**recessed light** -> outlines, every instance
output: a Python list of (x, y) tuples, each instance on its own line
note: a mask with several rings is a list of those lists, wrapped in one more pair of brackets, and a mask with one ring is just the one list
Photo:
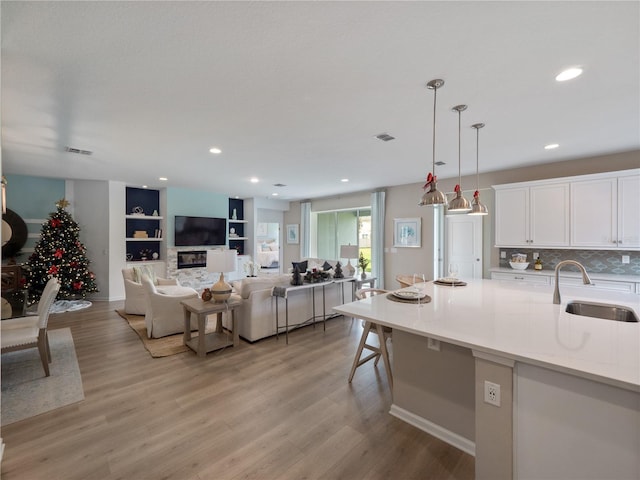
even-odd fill
[(213, 154), (220, 154), (222, 152), (221, 149), (220, 149), (216, 147), (213, 147), (209, 149), (209, 152)]
[(555, 143), (551, 144), (549, 144), (544, 146), (544, 149), (549, 150), (555, 149), (559, 147), (559, 144)]
[(259, 181), (259, 179), (255, 177), (252, 177), (250, 180), (251, 183), (258, 183)]
[(573, 67), (565, 70), (560, 73), (555, 77), (556, 81), (560, 82), (570, 80), (575, 78), (582, 74), (583, 70), (582, 69), (577, 67)]
[(274, 196), (278, 196), (279, 194), (275, 192), (270, 195)]
[(143, 190), (144, 189), (147, 189), (149, 187), (146, 185), (142, 185)]
[(162, 181), (168, 181), (168, 178), (166, 177), (159, 177), (159, 180)]
[(345, 183), (349, 182), (349, 179), (348, 178), (344, 178), (340, 180), (342, 181), (341, 182)]

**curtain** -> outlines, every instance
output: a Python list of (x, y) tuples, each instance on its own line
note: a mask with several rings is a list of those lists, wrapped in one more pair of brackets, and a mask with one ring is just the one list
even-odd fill
[(371, 213), (372, 227), (372, 239), (371, 252), (372, 276), (377, 278), (377, 288), (384, 289), (384, 242), (385, 220), (385, 190), (371, 193), (371, 203), (372, 209)]
[(300, 203), (301, 211), (300, 253), (300, 259), (308, 258), (310, 250), (310, 228), (311, 202), (305, 201)]

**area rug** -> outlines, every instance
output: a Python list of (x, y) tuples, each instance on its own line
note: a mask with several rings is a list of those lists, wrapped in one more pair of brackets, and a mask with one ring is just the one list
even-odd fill
[(1, 363), (1, 402), (2, 426), (84, 400), (82, 381), (72, 336), (69, 328), (50, 330), (48, 331), (52, 360), (50, 367), (50, 376), (46, 378), (37, 348), (29, 349), (2, 354)]
[(115, 310), (119, 315), (128, 322), (129, 326), (137, 333), (147, 351), (155, 358), (163, 357), (178, 354), (189, 350), (189, 348), (183, 344), (183, 335), (182, 333), (160, 338), (148, 338), (145, 322), (145, 315), (133, 315), (127, 314), (122, 310)]

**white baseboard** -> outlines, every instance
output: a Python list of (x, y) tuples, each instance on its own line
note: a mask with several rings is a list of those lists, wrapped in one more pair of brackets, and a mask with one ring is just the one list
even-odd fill
[(389, 413), (394, 416), (417, 428), (438, 438), (470, 455), (475, 456), (475, 442), (463, 437), (440, 426), (408, 411), (392, 403)]

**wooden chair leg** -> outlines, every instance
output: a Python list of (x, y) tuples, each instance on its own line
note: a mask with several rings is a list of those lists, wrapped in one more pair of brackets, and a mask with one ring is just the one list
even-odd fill
[(48, 363), (51, 363), (52, 361), (50, 343), (49, 345), (48, 331), (46, 334), (46, 340), (45, 344), (46, 346)]
[(42, 335), (38, 338), (38, 342), (37, 344), (43, 368), (47, 377), (50, 376), (49, 365), (47, 350), (46, 337)]

